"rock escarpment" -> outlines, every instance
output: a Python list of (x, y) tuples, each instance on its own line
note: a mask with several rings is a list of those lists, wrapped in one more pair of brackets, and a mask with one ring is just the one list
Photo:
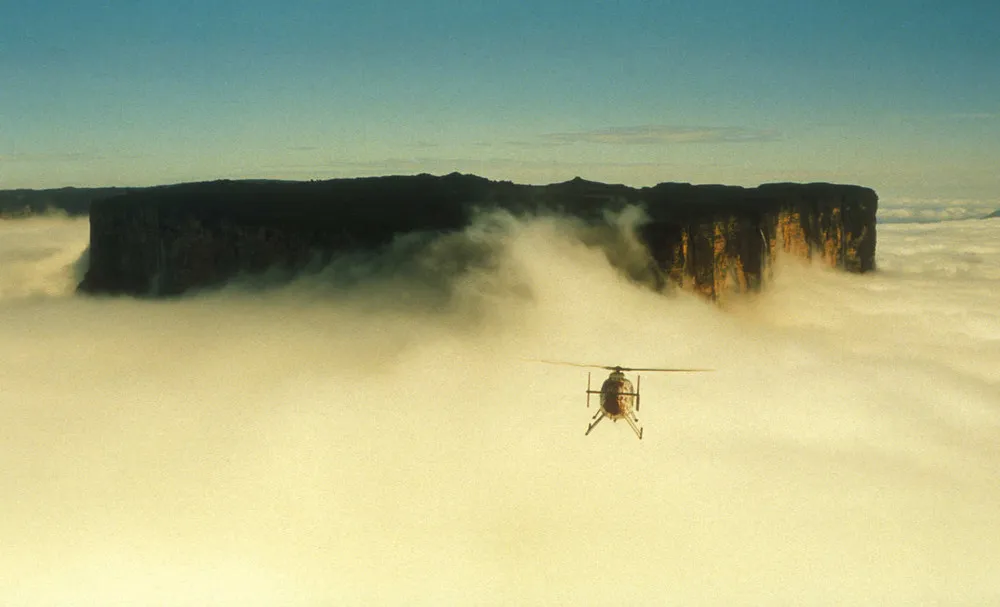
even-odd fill
[(429, 175), (379, 177), (307, 182), (205, 182), (151, 188), (91, 203), (89, 271), (79, 288), (85, 292), (158, 296), (179, 294), (192, 288), (218, 284), (240, 272), (257, 272), (276, 266), (299, 268), (320, 256), (328, 259), (340, 253), (386, 246), (399, 236), (417, 231), (442, 233), (464, 229), (471, 221), (475, 209), (500, 208), (514, 213), (554, 211), (601, 223), (604, 211), (619, 211), (629, 204), (644, 206), (649, 220), (638, 228), (638, 237), (646, 245), (657, 288), (680, 286), (716, 299), (726, 293), (759, 289), (769, 276), (769, 263), (780, 250), (855, 272), (874, 270), (876, 193), (861, 186), (826, 184), (766, 184), (755, 188), (668, 183), (642, 189), (580, 180), (544, 186), (521, 185), (455, 173), (441, 177)]

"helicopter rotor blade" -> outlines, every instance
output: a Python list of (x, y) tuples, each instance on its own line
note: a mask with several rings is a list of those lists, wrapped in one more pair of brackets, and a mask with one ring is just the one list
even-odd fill
[(676, 368), (633, 368), (610, 365), (598, 365), (586, 364), (563, 361), (556, 361), (533, 359), (523, 359), (532, 362), (539, 362), (549, 364), (565, 365), (578, 367), (591, 368), (599, 368), (608, 370), (635, 371), (668, 372), (704, 372), (715, 371), (715, 369), (698, 369)]
[(565, 365), (578, 367), (591, 368), (600, 368), (610, 370), (614, 370), (616, 366), (600, 365), (594, 365), (577, 363), (562, 361), (555, 361), (531, 359), (524, 359), (533, 362), (537, 362), (549, 364)]
[(716, 371), (713, 369), (695, 369), (673, 368), (633, 368), (621, 367), (621, 371), (666, 372), (705, 372)]

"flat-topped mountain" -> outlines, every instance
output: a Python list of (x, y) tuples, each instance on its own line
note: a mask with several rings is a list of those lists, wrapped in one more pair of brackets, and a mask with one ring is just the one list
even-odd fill
[(680, 285), (716, 298), (728, 290), (757, 290), (767, 274), (768, 262), (779, 249), (807, 257), (819, 257), (831, 265), (855, 272), (874, 270), (876, 194), (872, 189), (854, 185), (773, 183), (754, 187), (666, 183), (640, 188), (575, 179), (562, 183), (540, 186), (489, 180), (478, 176), (454, 173), (444, 176), (426, 175), (373, 177), (302, 182), (272, 181), (214, 181), (145, 188), (94, 201), (90, 207), (90, 268), (79, 288), (84, 291), (156, 296), (179, 294), (190, 288), (218, 284), (240, 272), (256, 272), (272, 266), (298, 267), (320, 254), (331, 255), (357, 249), (377, 250), (402, 235), (417, 232), (445, 233), (469, 226), (476, 209), (505, 209), (514, 213), (548, 211), (565, 213), (593, 223), (602, 222), (605, 210), (618, 211), (631, 204), (643, 206), (650, 220), (638, 229), (662, 285)]

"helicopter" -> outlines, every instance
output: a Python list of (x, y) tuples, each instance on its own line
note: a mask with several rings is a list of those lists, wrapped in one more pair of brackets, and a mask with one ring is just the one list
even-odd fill
[(640, 405), (640, 386), (641, 376), (637, 375), (635, 391), (630, 380), (626, 378), (625, 372), (700, 372), (713, 371), (713, 369), (642, 368), (632, 368), (619, 366), (595, 365), (558, 361), (538, 360), (537, 362), (611, 370), (609, 376), (603, 383), (600, 390), (591, 390), (591, 373), (588, 372), (587, 405), (589, 409), (591, 394), (599, 395), (599, 410), (591, 419), (585, 434), (588, 435), (599, 422), (606, 417), (616, 421), (623, 418), (629, 425), (641, 441), (644, 429), (639, 426), (639, 420), (636, 414)]

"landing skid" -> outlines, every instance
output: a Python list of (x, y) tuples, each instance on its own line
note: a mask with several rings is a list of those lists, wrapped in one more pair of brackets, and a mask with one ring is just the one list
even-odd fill
[(586, 433), (585, 431), (585, 436), (589, 434), (593, 428), (605, 417), (603, 409), (595, 416), (593, 423), (589, 424)]
[[(625, 415), (624, 418), (636, 434), (639, 439), (642, 440), (643, 428), (638, 426), (633, 419)], [(605, 416), (603, 411), (600, 411), (595, 417), (593, 422), (589, 424), (585, 434), (586, 437), (591, 432)]]
[(643, 428), (637, 426), (636, 422), (638, 421), (637, 417), (634, 422), (633, 419), (626, 415), (624, 418), (629, 424), (636, 434), (639, 439), (642, 439)]

